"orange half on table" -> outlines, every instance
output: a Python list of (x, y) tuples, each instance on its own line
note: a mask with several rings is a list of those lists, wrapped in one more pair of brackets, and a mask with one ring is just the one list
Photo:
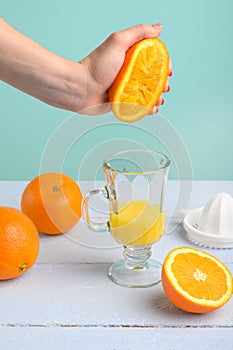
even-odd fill
[(167, 296), (174, 305), (185, 311), (193, 313), (208, 313), (224, 305), (231, 298), (233, 290), (233, 285), (232, 276), (229, 270), (222, 262), (212, 255), (198, 249), (187, 247), (180, 247), (182, 248), (173, 249), (167, 256), (164, 262), (162, 270), (162, 285)]
[(153, 109), (162, 93), (167, 80), (169, 67), (169, 55), (165, 45), (159, 38), (150, 38), (148, 39), (144, 39), (136, 43), (127, 51), (124, 63), (114, 82), (109, 90), (109, 98), (111, 103), (113, 112), (117, 118), (125, 122), (133, 122), (142, 118), (150, 112)]

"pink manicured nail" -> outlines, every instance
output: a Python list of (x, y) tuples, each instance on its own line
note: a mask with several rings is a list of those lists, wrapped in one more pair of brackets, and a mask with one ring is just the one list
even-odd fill
[(151, 25), (155, 28), (153, 29), (160, 30), (162, 29), (162, 24), (160, 23), (155, 24)]

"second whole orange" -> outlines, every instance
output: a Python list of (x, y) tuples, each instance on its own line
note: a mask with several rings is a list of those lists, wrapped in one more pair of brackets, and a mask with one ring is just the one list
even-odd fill
[(79, 186), (71, 177), (65, 174), (56, 172), (48, 172), (40, 175), (33, 179), (25, 188), (21, 200), (21, 207), (23, 212), (30, 217), (37, 228), (39, 232), (52, 235), (64, 233), (73, 227), (78, 222), (81, 217), (82, 194)]

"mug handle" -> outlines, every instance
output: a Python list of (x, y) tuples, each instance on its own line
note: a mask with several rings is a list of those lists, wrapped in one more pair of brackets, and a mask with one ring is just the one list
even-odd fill
[(108, 191), (105, 185), (104, 187), (100, 188), (95, 188), (87, 192), (84, 197), (82, 207), (83, 219), (87, 226), (92, 230), (96, 232), (99, 232), (110, 231), (110, 226), (109, 221), (106, 221), (101, 223), (95, 222), (90, 219), (89, 212), (89, 201), (91, 197), (97, 195), (101, 195), (108, 200), (109, 196)]

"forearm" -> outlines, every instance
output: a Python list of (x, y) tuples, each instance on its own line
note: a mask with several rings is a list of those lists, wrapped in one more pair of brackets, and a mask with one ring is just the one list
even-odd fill
[(77, 111), (82, 108), (82, 104), (86, 97), (86, 76), (83, 67), (80, 63), (72, 62), (57, 55), (42, 47), (7, 24), (4, 20), (0, 18), (0, 79), (11, 85), (44, 102), (51, 105), (68, 110)]

